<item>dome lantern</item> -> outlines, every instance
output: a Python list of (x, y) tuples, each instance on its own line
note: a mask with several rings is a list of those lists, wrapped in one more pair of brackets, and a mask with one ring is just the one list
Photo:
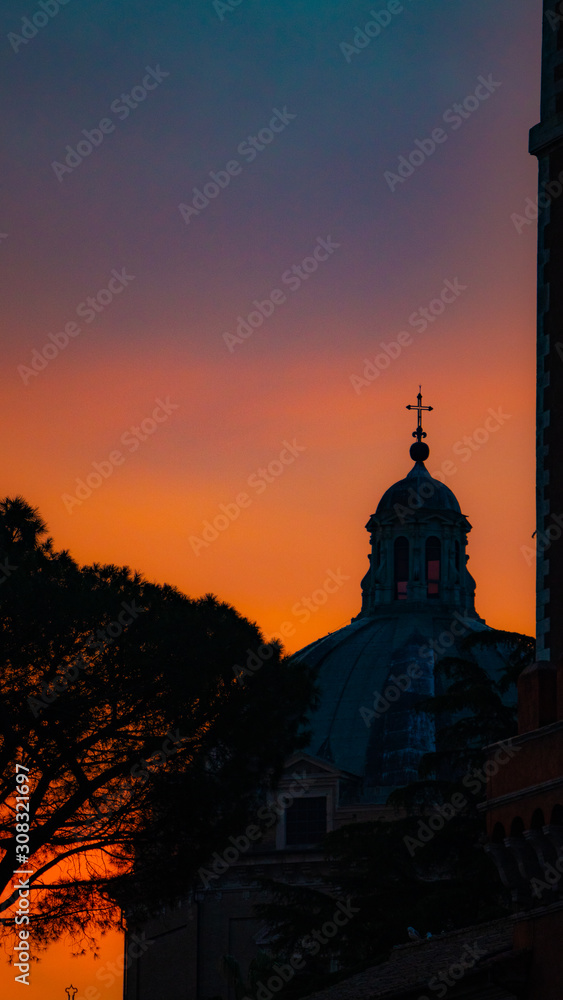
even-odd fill
[(362, 581), (362, 609), (358, 617), (377, 615), (381, 610), (402, 612), (407, 606), (410, 610), (436, 604), (477, 617), (474, 604), (475, 583), (467, 568), (467, 536), (472, 526), (462, 512), (454, 494), (443, 482), (431, 476), (424, 463), (430, 454), (422, 424), (422, 413), (434, 408), (422, 405), (422, 394), (419, 390), (417, 405), (409, 405), (406, 409), (418, 411), (418, 423), (413, 435), (417, 441), (410, 447), (410, 454), (415, 463), (409, 474), (386, 491), (365, 527), (370, 533), (371, 550), (369, 570)]

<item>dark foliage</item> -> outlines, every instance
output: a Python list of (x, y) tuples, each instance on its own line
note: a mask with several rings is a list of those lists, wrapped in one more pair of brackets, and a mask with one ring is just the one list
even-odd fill
[[(5, 929), (13, 925), (8, 910), (16, 895), (10, 887), (17, 856), (15, 834), (16, 763), (29, 767), (30, 859), (33, 870), (30, 912), (35, 940), (44, 942), (89, 926), (104, 930), (114, 925), (120, 914), (116, 903), (131, 911), (148, 911), (185, 895), (199, 866), (224, 844), (229, 833), (245, 824), (268, 788), (274, 787), (285, 758), (304, 742), (304, 713), (314, 699), (314, 684), (306, 668), (283, 658), (279, 644), (265, 645), (257, 626), (211, 595), (193, 601), (172, 587), (149, 583), (124, 566), (78, 566), (66, 552), (55, 552), (37, 511), (18, 498), (0, 503), (0, 564), (5, 567), (0, 593), (0, 869)], [(250, 651), (258, 652), (261, 668), (237, 681), (236, 666), (244, 666)]]

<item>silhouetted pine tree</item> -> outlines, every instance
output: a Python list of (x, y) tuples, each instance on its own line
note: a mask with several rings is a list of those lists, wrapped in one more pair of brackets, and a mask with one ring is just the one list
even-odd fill
[[(94, 565), (81, 568), (66, 552), (56, 552), (36, 509), (19, 497), (0, 501), (0, 850), (1, 928), (9, 932), (13, 925), (13, 872), (22, 859), (30, 869), (30, 928), (36, 943), (92, 927), (104, 930), (119, 922), (119, 903), (130, 912), (148, 912), (186, 896), (200, 867), (227, 844), (229, 834), (244, 827), (269, 788), (275, 787), (286, 757), (305, 742), (304, 715), (314, 701), (314, 685), (308, 668), (283, 657), (278, 643), (266, 644), (257, 626), (211, 595), (193, 601), (172, 587), (150, 583), (126, 567)], [(20, 764), (29, 799), (29, 856), (16, 839), (15, 767)], [(259, 668), (237, 677), (250, 655)]]

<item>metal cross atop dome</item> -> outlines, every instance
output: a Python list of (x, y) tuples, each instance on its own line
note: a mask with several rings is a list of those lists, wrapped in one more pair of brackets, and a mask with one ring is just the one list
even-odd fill
[(423, 411), (432, 411), (433, 407), (422, 405), (422, 397), (421, 386), (419, 386), (419, 393), (417, 397), (417, 405), (407, 405), (407, 410), (417, 410), (418, 414), (417, 430), (411, 435), (416, 438), (416, 442), (411, 445), (410, 452), (411, 458), (416, 462), (424, 462), (429, 456), (430, 451), (427, 444), (423, 442), (423, 438), (426, 438), (427, 434), (423, 431), (422, 424), (422, 415)]
[(73, 1000), (73, 999), (78, 991), (78, 989), (72, 985), (67, 988), (65, 988), (65, 991), (69, 1000)]
[(418, 423), (416, 431), (414, 432), (412, 436), (417, 438), (417, 442), (421, 442), (424, 437), (425, 439), (427, 435), (422, 428), (422, 411), (433, 411), (433, 406), (422, 406), (422, 399), (421, 386), (419, 386), (419, 393), (417, 397), (417, 405), (406, 405), (408, 410), (418, 410)]

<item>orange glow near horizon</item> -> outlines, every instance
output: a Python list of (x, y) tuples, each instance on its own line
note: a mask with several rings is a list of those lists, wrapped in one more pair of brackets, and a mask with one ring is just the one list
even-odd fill
[[(274, 384), (264, 387), (259, 425), (246, 420), (248, 409), (236, 405), (256, 386), (255, 364), (241, 365), (236, 383), (219, 377), (215, 366), (200, 364), (188, 404), (180, 404), (133, 452), (121, 442), (123, 435), (150, 415), (158, 397), (177, 403), (182, 372), (170, 370), (156, 378), (138, 361), (131, 393), (113, 394), (111, 382), (124, 386), (126, 372), (115, 359), (113, 373), (91, 370), (90, 386), (68, 386), (65, 409), (44, 428), (38, 416), (51, 389), (46, 377), (27, 389), (25, 422), (20, 418), (5, 448), (10, 496), (19, 493), (41, 510), (57, 548), (68, 548), (77, 561), (125, 563), (154, 581), (171, 583), (192, 597), (211, 591), (257, 623), (267, 636), (278, 631), (285, 621), (295, 626), (285, 643), (290, 652), (350, 621), (360, 608), (360, 581), (367, 568), (368, 538), (364, 526), (384, 491), (413, 467), (408, 454), (415, 419), (404, 407), (415, 398), (418, 377), (434, 410), (425, 420), (431, 452), (426, 466), (453, 490), (474, 528), (469, 537), (470, 569), (477, 582), (477, 610), (492, 626), (531, 633), (534, 620), (534, 568), (521, 550), (533, 544), (534, 386), (519, 357), (512, 367), (505, 365), (501, 386), (495, 371), (477, 374), (478, 358), (467, 359), (464, 388), (449, 380), (450, 362), (442, 342), (425, 351), (423, 361), (414, 346), (357, 395), (343, 372), (361, 373), (364, 363), (356, 355), (325, 366), (314, 382), (302, 366), (278, 365)], [(322, 587), (328, 569), (348, 577), (334, 595), (307, 616), (294, 606)], [(207, 386), (209, 408), (217, 407), (217, 419), (207, 427), (204, 442), (192, 433), (198, 386)], [(68, 508), (68, 500), (96, 467), (111, 473), (86, 498)], [(100, 413), (104, 421), (91, 421), (91, 401), (104, 387), (114, 401)], [(491, 410), (500, 414), (499, 428), (484, 443), (482, 428)], [(284, 442), (292, 446), (287, 466), (279, 473)], [(124, 461), (112, 467), (109, 456), (118, 449)], [(49, 444), (55, 436), (61, 444), (54, 456)], [(274, 462), (269, 484), (261, 472)], [(240, 493), (246, 494), (246, 508), (236, 503)], [(237, 412), (237, 425), (230, 430), (228, 420)], [(205, 530), (220, 515), (219, 528)], [(479, 439), (469, 448), (462, 439)], [(146, 403), (133, 405), (131, 396)]]
[(44, 952), (36, 952), (34, 956), (39, 961), (32, 961), (29, 975), (30, 991), (26, 994), (23, 984), (14, 982), (14, 976), (20, 974), (11, 966), (7, 966), (0, 951), (1, 970), (2, 1000), (21, 1000), (22, 996), (40, 997), (46, 1000), (65, 1000), (67, 995), (61, 987), (61, 971), (64, 967), (65, 986), (74, 985), (78, 990), (75, 1000), (121, 1000), (123, 993), (122, 978), (124, 958), (123, 934), (118, 930), (106, 933), (100, 940), (100, 957), (96, 958), (91, 952), (73, 957), (73, 951), (77, 950), (77, 944), (66, 937), (51, 946)]

